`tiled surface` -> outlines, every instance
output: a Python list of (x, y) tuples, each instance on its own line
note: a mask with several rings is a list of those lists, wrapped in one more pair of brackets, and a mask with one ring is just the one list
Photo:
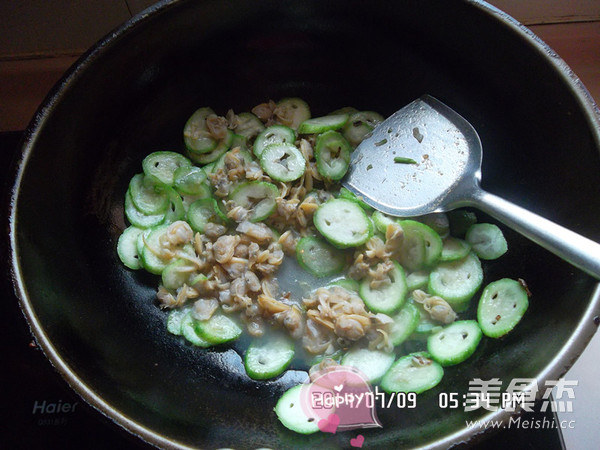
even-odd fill
[[(585, 351), (564, 378), (571, 381), (577, 381), (578, 384), (574, 391), (573, 412), (558, 412), (558, 418), (566, 427), (562, 429), (563, 437), (567, 450), (575, 450), (596, 449), (600, 448), (600, 406), (600, 365), (598, 361), (600, 354), (600, 333), (597, 332)], [(572, 427), (567, 426), (571, 423)]]

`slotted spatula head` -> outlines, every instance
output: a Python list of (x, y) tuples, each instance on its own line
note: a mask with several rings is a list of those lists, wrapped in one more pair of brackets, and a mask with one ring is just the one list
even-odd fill
[(425, 95), (402, 108), (377, 126), (369, 137), (364, 140), (352, 154), (349, 171), (342, 184), (376, 209), (393, 216), (406, 217), (449, 210), (460, 205), (461, 200), (469, 196), (474, 186), (478, 186), (480, 178), (482, 154), (481, 142), (474, 128), (459, 114), (433, 97)]

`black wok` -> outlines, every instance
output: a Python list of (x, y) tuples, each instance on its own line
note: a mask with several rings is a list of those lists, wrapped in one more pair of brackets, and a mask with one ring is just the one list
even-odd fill
[[(10, 215), (11, 260), (15, 288), (34, 335), (54, 366), (83, 398), (118, 424), (157, 446), (179, 446), (255, 448), (346, 447), (354, 433), (319, 434), (304, 438), (285, 430), (271, 411), (280, 394), (304, 375), (294, 370), (271, 382), (255, 382), (246, 377), (238, 353), (233, 349), (197, 350), (165, 332), (165, 314), (153, 303), (157, 279), (129, 271), (120, 264), (115, 251), (117, 237), (124, 227), (123, 196), (130, 176), (139, 171), (142, 158), (153, 150), (182, 150), (182, 125), (195, 108), (209, 105), (223, 114), (229, 106), (241, 112), (267, 99), (297, 96), (307, 99), (316, 116), (348, 104), (389, 114), (425, 92), (435, 96), (463, 114), (477, 128), (484, 146), (483, 187), (599, 242), (598, 216), (600, 209), (600, 124), (598, 110), (580, 82), (551, 50), (508, 16), (480, 1), (256, 1), (166, 1), (138, 16), (101, 41), (80, 59), (50, 94), (27, 130), (21, 159), (16, 168)], [(498, 377), (506, 384), (516, 377), (536, 378), (540, 385), (565, 373), (593, 335), (600, 312), (600, 291), (595, 280), (506, 229), (510, 253), (485, 266), (485, 282), (504, 277), (525, 278), (533, 293), (529, 310), (516, 330), (501, 340), (486, 339), (476, 354), (465, 363), (448, 370), (441, 385), (420, 397), (417, 410), (380, 410), (383, 429), (362, 431), (369, 447), (449, 446), (453, 443), (476, 440), (475, 431), (465, 429), (465, 418), (508, 418), (507, 412), (490, 413), (482, 408), (468, 415), (461, 409), (440, 409), (437, 402), (439, 392), (466, 393), (469, 379)]]

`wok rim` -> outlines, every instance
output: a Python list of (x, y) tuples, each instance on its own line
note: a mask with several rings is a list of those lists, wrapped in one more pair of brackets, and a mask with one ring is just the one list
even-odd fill
[[(162, 448), (185, 449), (194, 448), (163, 435), (141, 424), (104, 400), (70, 367), (53, 344), (40, 321), (30, 300), (22, 273), (19, 256), (17, 233), (18, 224), (16, 219), (21, 182), (40, 131), (72, 84), (105, 52), (110, 50), (111, 46), (149, 17), (153, 17), (188, 0), (162, 0), (141, 12), (119, 26), (98, 41), (72, 65), (50, 91), (35, 113), (24, 134), (20, 153), (14, 162), (10, 173), (13, 179), (9, 181), (8, 227), (9, 231), (8, 241), (10, 278), (23, 315), (36, 342), (52, 366), (83, 400), (111, 421), (148, 444)], [(600, 109), (579, 78), (560, 56), (529, 29), (508, 14), (482, 0), (459, 0), (478, 9), (506, 25), (552, 64), (554, 70), (567, 85), (585, 117), (600, 153)], [(600, 283), (597, 283), (581, 321), (558, 353), (537, 376), (538, 383), (564, 375), (573, 365), (580, 356), (592, 338), (598, 327), (596, 323), (600, 314)], [(460, 443), (472, 444), (495, 430), (491, 429), (464, 428), (435, 442), (429, 443), (427, 448), (447, 448)], [(500, 409), (485, 416), (480, 420), (496, 420), (504, 423), (516, 413)]]

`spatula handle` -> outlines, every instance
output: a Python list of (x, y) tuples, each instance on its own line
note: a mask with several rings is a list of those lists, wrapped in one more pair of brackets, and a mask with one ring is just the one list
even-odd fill
[(600, 280), (600, 244), (576, 233), (491, 193), (480, 190), (472, 197), (473, 205), (490, 215), (511, 228), (595, 278)]

